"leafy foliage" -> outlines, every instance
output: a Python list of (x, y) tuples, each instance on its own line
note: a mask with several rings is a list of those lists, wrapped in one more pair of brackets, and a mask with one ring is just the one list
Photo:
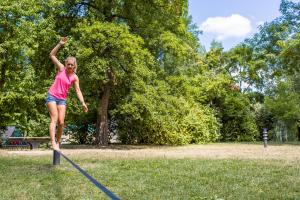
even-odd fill
[[(60, 36), (69, 36), (69, 42), (58, 54), (60, 61), (69, 55), (77, 56), (79, 65), (78, 74), (82, 91), (90, 109), (90, 113), (83, 115), (74, 91), (70, 91), (68, 102), (68, 112), (66, 120), (77, 137), (78, 143), (91, 143), (94, 138), (91, 131), (86, 138), (87, 129), (81, 124), (97, 124), (100, 114), (102, 97), (107, 90), (107, 83), (111, 88), (108, 99), (108, 118), (106, 122), (110, 125), (110, 131), (118, 135), (120, 140), (125, 143), (177, 144), (200, 143), (219, 141), (251, 141), (260, 138), (259, 132), (263, 126), (274, 127), (273, 121), (282, 121), (295, 129), (299, 124), (298, 108), (300, 87), (298, 83), (299, 59), (299, 3), (282, 0), (280, 9), (282, 16), (261, 26), (258, 34), (225, 53), (221, 43), (214, 41), (209, 51), (205, 52), (197, 37), (200, 33), (188, 13), (188, 0), (164, 1), (160, 0), (150, 1), (141, 0), (103, 1), (52, 0), (43, 2), (30, 0), (11, 1), (5, 0), (0, 3), (0, 126), (16, 125), (24, 130), (27, 135), (41, 136), (47, 134), (49, 119), (44, 100), (47, 91), (55, 75), (55, 70), (48, 58), (49, 52)], [(256, 92), (263, 96), (259, 100), (250, 96)], [(108, 70), (113, 76), (107, 76)]]
[(212, 110), (208, 108), (195, 103), (186, 101), (184, 98), (178, 98), (168, 94), (170, 89), (164, 82), (158, 81), (155, 87), (148, 87), (143, 94), (131, 93), (131, 100), (122, 105), (119, 112), (116, 111), (115, 120), (117, 121), (119, 133), (121, 141), (129, 143), (144, 143), (167, 144), (177, 144), (198, 143), (215, 141), (219, 135), (217, 118), (216, 120)]

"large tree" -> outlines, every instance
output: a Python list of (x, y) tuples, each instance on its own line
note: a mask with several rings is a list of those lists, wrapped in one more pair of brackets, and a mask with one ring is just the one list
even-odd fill
[[(257, 55), (253, 49), (242, 47), (228, 54), (224, 53), (222, 49), (215, 47), (205, 55), (197, 38), (198, 32), (187, 13), (188, 1), (177, 0), (173, 1), (155, 0), (102, 0), (58, 0), (42, 1), (22, 0), (18, 1), (1, 1), (0, 42), (0, 88), (1, 122), (5, 125), (12, 123), (20, 124), (28, 130), (32, 127), (47, 135), (46, 126), (47, 112), (44, 103), (44, 97), (55, 75), (55, 70), (48, 58), (49, 52), (57, 42), (61, 36), (69, 36), (69, 42), (58, 54), (60, 61), (69, 55), (77, 56), (79, 65), (78, 71), (84, 96), (89, 105), (90, 113), (84, 116), (80, 110), (72, 89), (68, 103), (68, 111), (67, 122), (78, 125), (96, 122), (96, 144), (107, 145), (109, 140), (108, 130), (117, 132), (123, 142), (134, 143), (181, 144), (215, 141), (220, 138), (227, 140), (243, 140), (252, 139), (255, 133), (249, 113), (249, 103), (233, 84), (235, 79), (228, 75), (235, 73), (237, 65), (242, 65), (244, 74), (238, 76), (236, 80), (254, 84), (259, 83), (256, 72), (259, 62), (252, 63), (251, 59)], [(230, 124), (234, 125), (235, 134), (226, 138), (220, 129), (231, 131)], [(252, 133), (247, 136), (247, 130)], [(246, 57), (239, 58), (239, 54)], [(251, 80), (247, 79), (249, 73)], [(233, 112), (236, 108), (239, 112)]]
[[(266, 23), (259, 27), (259, 32), (252, 37), (248, 39), (242, 44), (236, 47), (229, 52), (229, 61), (228, 69), (232, 69), (240, 72), (236, 74), (237, 80), (251, 85), (255, 92), (261, 92), (260, 96), (266, 97), (264, 108), (268, 108), (267, 113), (271, 112), (269, 116), (274, 116), (268, 121), (282, 122), (286, 123), (287, 127), (295, 127), (298, 123), (298, 116), (293, 112), (298, 110), (297, 102), (299, 102), (296, 80), (298, 68), (299, 55), (299, 30), (300, 26), (299, 19), (299, 8), (300, 2), (296, 3), (288, 0), (282, 0), (280, 6), (281, 16), (271, 21)], [(263, 102), (265, 98), (259, 98), (259, 103)], [(288, 101), (291, 109), (285, 107)], [(264, 126), (270, 126), (266, 124)]]
[(47, 55), (43, 56), (43, 59), (36, 59), (36, 53), (39, 48), (46, 48), (44, 41), (55, 36), (53, 29), (46, 19), (44, 19), (42, 14), (44, 7), (35, 1), (29, 0), (22, 0), (20, 1), (1, 1), (0, 6), (1, 11), (0, 16), (0, 66), (0, 123), (4, 126), (9, 124), (18, 126), (30, 134), (44, 135), (48, 133), (45, 129), (45, 110), (43, 105), (44, 95), (44, 80), (40, 80), (39, 74), (46, 71), (43, 60), (47, 60)]

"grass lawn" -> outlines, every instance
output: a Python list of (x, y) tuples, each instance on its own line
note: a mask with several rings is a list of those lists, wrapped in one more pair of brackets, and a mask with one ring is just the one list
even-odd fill
[[(65, 154), (86, 171), (120, 198), (129, 200), (140, 199), (229, 199), (300, 199), (300, 159), (250, 159), (228, 158), (212, 159), (199, 157), (183, 158), (146, 157), (141, 158), (114, 156), (101, 157), (96, 155), (95, 151), (87, 151), (80, 154)], [(61, 165), (54, 167), (52, 163), (52, 156), (51, 152), (45, 155), (25, 155), (3, 152), (0, 156), (0, 199), (15, 199), (19, 200), (38, 199), (109, 199), (104, 193), (99, 190), (65, 160), (61, 157)], [(207, 148), (213, 149), (208, 144)], [(295, 149), (299, 151), (299, 146)]]

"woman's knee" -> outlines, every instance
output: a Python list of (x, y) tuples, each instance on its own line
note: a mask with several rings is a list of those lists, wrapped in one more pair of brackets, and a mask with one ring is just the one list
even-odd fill
[(51, 118), (50, 124), (55, 124), (56, 126), (57, 122), (57, 119), (55, 118)]
[(64, 125), (64, 121), (60, 120), (58, 122), (58, 126), (63, 127)]

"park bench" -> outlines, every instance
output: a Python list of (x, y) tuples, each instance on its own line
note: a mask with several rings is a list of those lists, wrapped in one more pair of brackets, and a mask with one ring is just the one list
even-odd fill
[[(14, 126), (8, 126), (1, 129), (0, 130), (0, 147), (5, 148), (12, 149), (26, 149), (30, 148), (32, 151), (32, 149), (36, 149), (41, 145), (39, 144), (46, 143), (47, 147), (49, 147), (50, 137), (36, 137), (24, 136), (24, 133), (23, 133), (18, 129)], [(66, 143), (68, 139), (68, 136), (64, 135), (60, 138), (62, 143)]]
[(8, 140), (8, 144), (4, 146), (7, 147), (15, 147), (28, 146), (29, 143), (29, 145), (31, 150), (34, 149), (38, 148), (40, 144), (45, 143), (48, 145), (49, 141), (50, 141), (50, 137), (9, 137), (5, 140)]

